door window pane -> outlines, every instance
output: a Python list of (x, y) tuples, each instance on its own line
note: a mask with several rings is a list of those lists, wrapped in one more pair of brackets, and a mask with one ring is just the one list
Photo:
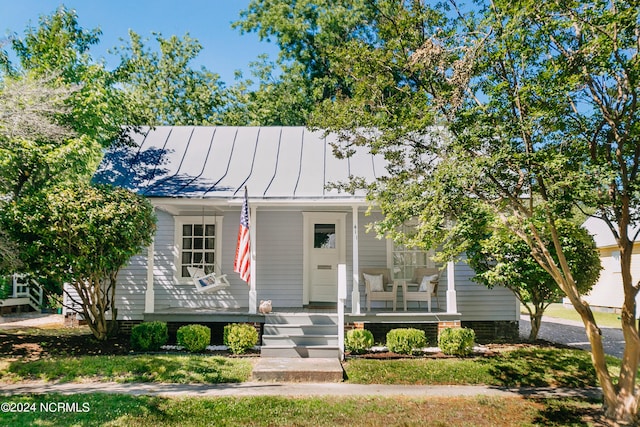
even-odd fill
[(331, 249), (336, 248), (336, 228), (335, 224), (314, 224), (314, 248)]

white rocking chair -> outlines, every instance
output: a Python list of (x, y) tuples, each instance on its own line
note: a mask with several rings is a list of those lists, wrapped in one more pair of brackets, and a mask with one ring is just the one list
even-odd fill
[(186, 267), (194, 283), (197, 293), (208, 292), (214, 292), (226, 288), (230, 286), (225, 274), (221, 275), (217, 275), (213, 273), (206, 274), (202, 268), (194, 267)]

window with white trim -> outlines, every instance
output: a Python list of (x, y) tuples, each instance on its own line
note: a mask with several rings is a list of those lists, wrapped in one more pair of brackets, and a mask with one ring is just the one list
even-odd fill
[(418, 248), (393, 244), (393, 249), (392, 256), (393, 262), (392, 266), (394, 279), (404, 279), (408, 280), (412, 278), (416, 268), (436, 268), (436, 265), (432, 259), (434, 252), (433, 250), (425, 251)]
[[(415, 268), (436, 268), (439, 266), (432, 260), (435, 254), (434, 250), (425, 251), (419, 248), (402, 245), (389, 240), (388, 253), (388, 263), (392, 270), (392, 278), (409, 280), (413, 278)], [(411, 226), (404, 226), (405, 229)]]
[(182, 217), (176, 217), (176, 235), (177, 257), (176, 264), (177, 274), (179, 279), (188, 279), (190, 277), (187, 267), (194, 267), (203, 268), (206, 274), (213, 272), (220, 273), (220, 254), (221, 256), (219, 234), (221, 229), (222, 217), (208, 217), (184, 216)]

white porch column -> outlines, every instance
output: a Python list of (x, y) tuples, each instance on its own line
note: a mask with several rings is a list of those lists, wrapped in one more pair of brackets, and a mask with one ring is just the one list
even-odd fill
[(147, 253), (147, 279), (145, 295), (145, 313), (153, 313), (155, 308), (155, 302), (154, 279), (154, 259), (155, 251), (154, 247), (155, 239), (155, 235), (151, 243), (148, 248)]
[(338, 341), (340, 360), (344, 360), (344, 340), (345, 336), (344, 319), (344, 308), (347, 296), (347, 281), (346, 264), (338, 264), (338, 291), (337, 300), (338, 322)]
[(455, 265), (453, 261), (449, 261), (447, 264), (447, 290), (446, 294), (447, 306), (447, 313), (457, 313), (457, 300), (455, 286)]
[(256, 246), (257, 238), (256, 233), (257, 211), (257, 206), (250, 206), (250, 219), (249, 223), (250, 243), (250, 280), (249, 303), (249, 314), (257, 314), (257, 294), (256, 285), (257, 281), (256, 254)]
[(352, 222), (353, 226), (352, 245), (352, 288), (351, 300), (352, 310), (352, 314), (360, 314), (361, 310), (359, 286), (359, 244), (358, 237), (359, 231), (358, 210), (358, 206), (352, 206)]

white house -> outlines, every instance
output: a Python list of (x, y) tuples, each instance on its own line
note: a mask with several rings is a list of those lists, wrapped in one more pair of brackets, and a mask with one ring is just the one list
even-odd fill
[[(589, 293), (583, 297), (592, 307), (606, 311), (610, 311), (619, 312), (622, 306), (624, 298), (624, 293), (622, 285), (620, 258), (620, 252), (613, 236), (610, 230), (604, 221), (598, 218), (589, 217), (583, 225), (589, 232), (593, 236), (600, 255), (601, 262), (603, 269), (597, 282)], [(631, 264), (633, 283), (636, 283), (640, 278), (640, 243), (636, 241), (633, 248)], [(637, 230), (631, 230), (631, 235), (636, 234)], [(640, 297), (635, 303), (640, 304)]]
[[(196, 322), (221, 323), (243, 321), (264, 324), (265, 316), (255, 311), (260, 300), (272, 300), (274, 313), (336, 311), (337, 264), (346, 264), (347, 280), (346, 322), (372, 329), (378, 336), (395, 325), (412, 324), (435, 329), (453, 323), (474, 328), (479, 337), (518, 336), (519, 305), (512, 292), (503, 288), (488, 289), (471, 281), (473, 273), (466, 263), (436, 266), (427, 253), (395, 244), (366, 231), (366, 225), (380, 217), (377, 213), (367, 214), (368, 204), (363, 193), (349, 194), (327, 189), (327, 184), (358, 176), (373, 180), (385, 174), (385, 160), (361, 147), (351, 158), (339, 159), (332, 154), (331, 139), (302, 127), (156, 127), (135, 135), (136, 146), (115, 148), (107, 152), (94, 181), (125, 187), (147, 197), (155, 207), (159, 225), (153, 244), (122, 270), (117, 295), (120, 321), (134, 323), (147, 320), (160, 320), (176, 323)], [(396, 281), (409, 280), (418, 267), (442, 267), (437, 295), (430, 313), (425, 303), (409, 302), (405, 312), (401, 287), (397, 293), (397, 310), (393, 312), (392, 301), (374, 301), (371, 312), (365, 309), (365, 288), (360, 271), (365, 268), (388, 268)], [(252, 245), (251, 286), (247, 286), (233, 270), (238, 228), (245, 186), (248, 190)], [(201, 264), (226, 276), (230, 284), (228, 288), (211, 293), (197, 293), (186, 267)]]

